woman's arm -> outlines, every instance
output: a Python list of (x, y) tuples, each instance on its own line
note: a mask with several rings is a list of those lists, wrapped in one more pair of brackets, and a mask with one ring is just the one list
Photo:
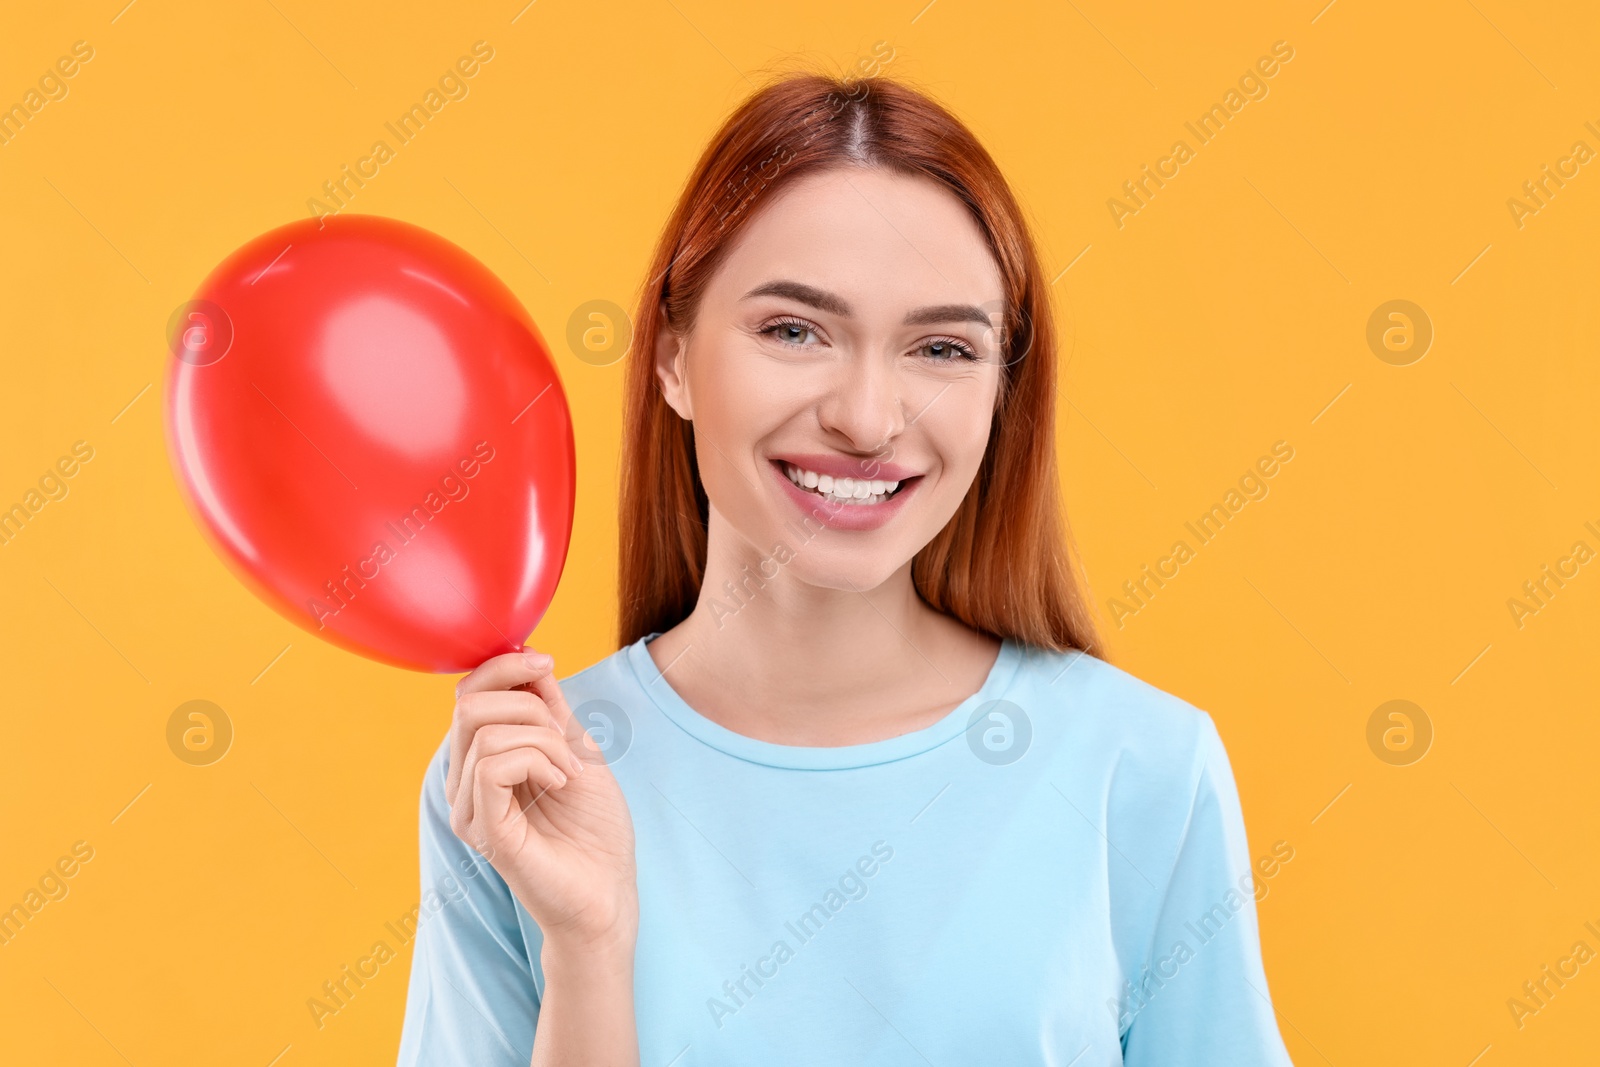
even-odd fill
[(1201, 718), (1198, 742), (1200, 769), (1187, 825), (1161, 904), (1147, 959), (1129, 974), (1120, 1005), (1125, 1028), (1124, 1061), (1130, 1067), (1290, 1067), (1291, 1063), (1280, 1035), (1262, 961), (1256, 906), (1257, 887), (1262, 884), (1252, 867), (1240, 801), (1225, 748), (1209, 714)]
[(540, 955), (546, 986), (532, 1058), (532, 1067), (556, 1067), (573, 1063), (599, 1067), (637, 1067), (639, 1056), (634, 1010), (634, 938), (627, 935), (613, 944), (566, 944), (547, 940)]
[[(430, 768), (422, 804), (422, 873), (425, 888), (400, 1058), (401, 1065), (447, 1063), (474, 1067), (573, 1064), (632, 1067), (639, 1062), (633, 1007), (633, 954), (639, 921), (632, 822), (619, 786), (600, 752), (565, 702), (549, 657), (530, 652), (494, 657), (462, 680), (449, 738)], [(541, 997), (530, 953), (537, 945), (546, 985)]]

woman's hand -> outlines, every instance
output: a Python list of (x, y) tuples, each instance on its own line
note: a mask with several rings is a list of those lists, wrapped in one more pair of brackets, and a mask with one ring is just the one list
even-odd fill
[(637, 931), (638, 911), (633, 828), (625, 799), (601, 752), (570, 710), (555, 679), (551, 656), (529, 651), (495, 656), (482, 664), (459, 682), (450, 738), (446, 791), (453, 831), (487, 858), (538, 924), (549, 946), (582, 950), (614, 948), (630, 955)]

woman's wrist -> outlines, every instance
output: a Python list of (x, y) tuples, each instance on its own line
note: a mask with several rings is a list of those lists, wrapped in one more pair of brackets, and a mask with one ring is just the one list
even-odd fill
[(541, 962), (548, 978), (551, 971), (583, 977), (599, 977), (632, 972), (636, 939), (635, 928), (628, 926), (594, 934), (547, 934), (541, 949)]
[(634, 1009), (634, 939), (630, 932), (622, 937), (546, 940), (540, 952), (545, 984), (536, 1030), (532, 1067), (552, 1067), (559, 1064), (581, 1063), (601, 1067), (637, 1067), (640, 1063)]

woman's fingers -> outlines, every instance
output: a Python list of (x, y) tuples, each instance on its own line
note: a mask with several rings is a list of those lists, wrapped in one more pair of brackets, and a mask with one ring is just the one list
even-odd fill
[[(470, 775), (464, 778), (457, 802), (451, 807), (450, 822), (453, 831), (469, 844), (482, 845), (486, 826), (506, 821), (514, 806), (520, 817), (524, 804), (516, 799), (518, 792), (534, 790), (530, 795), (535, 799), (566, 778), (543, 751), (533, 745), (518, 745), (488, 755), (482, 759), (474, 758)], [(509, 767), (520, 767), (522, 777), (507, 781), (501, 780)]]
[(533, 682), (539, 678), (552, 676), (554, 668), (551, 656), (531, 651), (501, 654), (485, 661), (464, 677), (457, 685), (457, 697), (484, 690), (507, 689)]
[[(552, 725), (565, 734), (575, 747), (588, 736), (576, 720), (552, 671), (547, 672), (532, 680), (533, 689), (552, 717)], [(596, 751), (591, 741), (589, 751)]]
[(468, 790), (477, 816), (456, 829), (456, 813), (452, 811), (452, 824), (459, 836), (491, 857), (502, 853), (527, 855), (537, 863), (547, 861), (548, 845), (523, 819), (514, 789), (520, 784), (539, 777), (542, 767), (555, 771), (542, 751), (529, 747), (521, 747), (488, 756), (478, 762)]
[[(452, 826), (466, 840), (468, 833), (479, 833), (485, 817), (480, 798), (493, 795), (496, 809), (516, 805), (520, 817), (525, 807), (517, 798), (526, 795), (530, 804), (549, 789), (561, 788), (571, 775), (582, 773), (588, 755), (598, 752), (592, 740), (576, 721), (555, 677), (552, 658), (540, 653), (526, 651), (491, 657), (457, 684), (457, 702), (450, 735), (446, 791)], [(508, 767), (521, 767), (525, 776), (485, 793), (485, 772), (492, 765), (498, 774), (511, 773)], [(504, 812), (498, 812), (490, 819), (506, 817)]]
[(476, 733), (484, 727), (494, 723), (505, 723), (519, 725), (555, 725), (548, 709), (537, 695), (523, 690), (484, 690), (467, 694), (459, 699), (454, 713), (450, 735), (450, 751), (446, 788), (447, 801), (454, 803), (461, 778), (464, 759)]
[(462, 782), (468, 783), (468, 788), (458, 790), (454, 807), (460, 809), (463, 820), (469, 823), (474, 819), (474, 791), (471, 785), (481, 773), (483, 760), (521, 749), (535, 750), (543, 756), (543, 762), (534, 761), (534, 771), (527, 781), (536, 788), (535, 796), (566, 784), (570, 776), (581, 773), (581, 764), (564, 736), (548, 726), (534, 726), (493, 723), (478, 730), (463, 760)]

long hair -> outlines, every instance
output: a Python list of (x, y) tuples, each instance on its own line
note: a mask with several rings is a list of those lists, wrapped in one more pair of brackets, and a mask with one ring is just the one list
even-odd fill
[(697, 602), (706, 564), (708, 501), (696, 465), (692, 427), (666, 403), (654, 371), (655, 341), (663, 323), (681, 336), (691, 330), (701, 296), (726, 250), (763, 204), (790, 182), (830, 166), (873, 166), (936, 180), (963, 202), (977, 221), (999, 266), (1006, 303), (1001, 334), (1004, 369), (988, 445), (977, 476), (954, 516), (912, 560), (913, 583), (926, 603), (981, 632), (1047, 649), (1099, 651), (1085, 596), (1075, 579), (1059, 497), (1055, 454), (1056, 336), (1047, 283), (1023, 214), (997, 166), (970, 131), (947, 110), (921, 92), (882, 77), (855, 81), (806, 72), (785, 76), (754, 93), (727, 119), (702, 154), (663, 231), (638, 302), (626, 374), (620, 495), (619, 642), (623, 646), (682, 622)]

